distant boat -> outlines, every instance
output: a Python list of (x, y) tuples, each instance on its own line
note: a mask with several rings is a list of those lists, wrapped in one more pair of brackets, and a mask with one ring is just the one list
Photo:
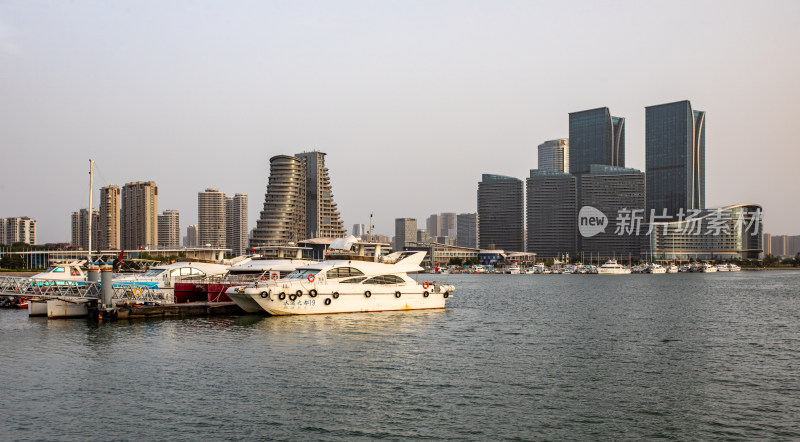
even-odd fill
[(604, 264), (597, 268), (597, 274), (607, 274), (611, 275), (630, 274), (632, 269), (622, 266), (615, 260), (608, 260)]

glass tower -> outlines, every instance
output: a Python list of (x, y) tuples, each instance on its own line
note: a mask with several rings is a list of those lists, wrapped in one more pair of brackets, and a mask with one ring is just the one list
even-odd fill
[(483, 174), (478, 186), (478, 220), (479, 242), (480, 248), (486, 249), (490, 248), (508, 251), (524, 251), (524, 202), (523, 198), (524, 188), (522, 180), (511, 177), (489, 174)]
[(690, 102), (686, 100), (678, 102), (646, 107), (646, 148), (647, 214), (654, 208), (656, 215), (662, 215), (665, 208), (668, 216), (676, 216), (680, 210), (705, 209), (705, 112), (693, 110)]
[(612, 116), (608, 107), (594, 109), (569, 113), (569, 172), (578, 176), (589, 173), (591, 164), (625, 167), (625, 118)]

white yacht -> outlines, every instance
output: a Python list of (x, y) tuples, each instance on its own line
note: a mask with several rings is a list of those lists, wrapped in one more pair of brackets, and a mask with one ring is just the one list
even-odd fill
[(721, 264), (717, 264), (716, 267), (718, 272), (726, 272), (730, 271), (730, 270), (727, 263), (719, 263)]
[(171, 264), (155, 266), (141, 274), (119, 274), (113, 280), (113, 287), (128, 287), (135, 297), (138, 288), (159, 289), (166, 303), (174, 303), (174, 286), (175, 282), (198, 280), (214, 276), (222, 277), (230, 266), (221, 264), (201, 262), (176, 262)]
[[(446, 301), (454, 290), (454, 286), (428, 282), (418, 283), (407, 274), (423, 271), (420, 265), (426, 255), (426, 251), (410, 252), (397, 252), (384, 256), (380, 256), (381, 243), (354, 243), (357, 250), (353, 254), (347, 247), (341, 252), (329, 252), (327, 261), (299, 267), (285, 278), (256, 283), (234, 289), (239, 293), (249, 296), (265, 311), (273, 315), (318, 314), (425, 309), (444, 309)], [(366, 256), (365, 249), (374, 246), (374, 256)]]
[(728, 265), (728, 271), (735, 272), (741, 271), (741, 267), (736, 264), (730, 263)]
[(507, 267), (507, 269), (505, 272), (505, 273), (510, 274), (520, 274), (521, 272), (521, 270), (519, 266), (515, 265), (510, 265), (512, 266)]
[(717, 272), (718, 270), (719, 269), (715, 266), (705, 262), (700, 264), (696, 267), (696, 272), (708, 273)]
[(607, 260), (604, 264), (597, 268), (596, 274), (611, 274), (615, 275), (622, 274), (631, 274), (631, 269), (623, 266), (615, 260)]
[(678, 273), (680, 269), (677, 265), (673, 264), (671, 264), (667, 267), (666, 272), (669, 273)]
[(86, 282), (87, 276), (82, 267), (86, 261), (75, 261), (67, 264), (58, 264), (50, 265), (47, 269), (40, 273), (31, 276), (30, 279), (35, 280), (42, 280), (39, 284), (59, 285), (64, 284), (73, 284), (79, 282)]
[(652, 263), (646, 267), (645, 271), (646, 273), (655, 274), (663, 274), (667, 273), (667, 268), (666, 268), (659, 263)]

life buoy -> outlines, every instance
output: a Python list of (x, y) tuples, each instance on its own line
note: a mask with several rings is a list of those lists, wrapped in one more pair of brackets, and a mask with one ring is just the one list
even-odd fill
[(401, 297), (401, 293), (400, 291), (396, 291), (394, 295), (395, 295), (396, 298), (400, 298)]
[(134, 287), (133, 289), (133, 293), (136, 298), (137, 298), (141, 297), (142, 293), (142, 291), (141, 287)]
[(426, 290), (428, 289), (430, 284), (429, 283), (428, 281), (424, 281), (422, 285), (424, 287), (422, 288)]
[(278, 274), (276, 273), (274, 274), (272, 274), (271, 279), (273, 280), (277, 280), (278, 278)]
[(313, 274), (309, 274), (307, 278), (307, 279), (309, 283), (313, 283), (315, 279), (315, 275)]
[(428, 291), (424, 291), (423, 293), (423, 297), (427, 298), (429, 296), (429, 292)]
[(301, 297), (303, 294), (301, 290), (297, 290), (295, 294), (296, 294), (297, 297)]
[(289, 300), (294, 301), (296, 299), (296, 295), (292, 294), (290, 295), (289, 296)]
[(312, 298), (317, 296), (318, 293), (317, 290), (313, 289), (312, 288), (309, 292), (309, 296), (313, 297)]
[(339, 298), (339, 294), (338, 292), (334, 292), (332, 295), (332, 296), (334, 299), (338, 299)]
[(286, 294), (282, 292), (278, 295), (279, 300), (284, 300), (286, 296)]
[(329, 305), (331, 304), (331, 300), (330, 298), (326, 298), (324, 302), (326, 304), (324, 305)]
[(368, 298), (371, 297), (371, 292), (368, 290), (364, 292), (364, 296)]
[(264, 291), (260, 292), (261, 299), (262, 298), (267, 298), (269, 294), (268, 293), (267, 291)]
[(449, 292), (444, 292), (443, 296), (444, 298), (448, 298), (449, 296)]

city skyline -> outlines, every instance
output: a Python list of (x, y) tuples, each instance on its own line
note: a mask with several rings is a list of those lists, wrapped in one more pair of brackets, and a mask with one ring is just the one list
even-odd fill
[[(769, 4), (692, 3), (692, 15), (685, 14), (689, 4), (582, 3), (581, 8), (534, 3), (410, 3), (406, 7), (347, 3), (306, 8), (300, 5), (103, 5), (84, 3), (39, 5), (11, 1), (0, 5), (0, 64), (4, 78), (0, 91), (6, 99), (0, 115), (0, 132), (4, 133), (4, 163), (37, 166), (11, 168), (0, 182), (0, 218), (28, 216), (37, 220), (38, 243), (69, 241), (69, 214), (88, 205), (85, 162), (96, 159), (95, 188), (135, 181), (155, 181), (160, 185), (159, 204), (180, 211), (182, 228), (197, 223), (195, 191), (206, 188), (234, 188), (252, 196), (265, 193), (269, 158), (284, 152), (324, 150), (343, 225), (366, 224), (372, 212), (377, 233), (391, 234), (395, 217), (425, 219), (431, 213), (476, 211), (474, 189), (484, 172), (523, 178), (537, 165), (537, 146), (545, 140), (568, 137), (568, 113), (605, 106), (625, 120), (625, 166), (645, 170), (645, 107), (685, 100), (706, 112), (706, 208), (751, 202), (765, 207), (765, 232), (793, 235), (800, 209), (785, 204), (786, 195), (778, 189), (790, 189), (799, 154), (793, 147), (793, 121), (800, 111), (800, 92), (792, 85), (800, 66), (789, 54), (797, 52), (800, 32), (792, 24), (800, 14), (800, 6), (789, 1)], [(621, 53), (607, 61), (601, 41), (623, 41)], [(251, 197), (248, 224), (255, 227), (262, 202)], [(572, 36), (554, 32), (566, 19), (580, 27)], [(770, 118), (748, 125), (754, 109), (770, 109)], [(388, 186), (395, 174), (406, 182), (402, 188)], [(540, 70), (542, 60), (567, 68)], [(412, 38), (398, 38), (409, 26), (417, 30)], [(52, 190), (55, 184), (69, 192), (58, 197)], [(447, 184), (426, 191), (444, 175)], [(209, 57), (219, 58), (211, 70), (204, 62)]]

